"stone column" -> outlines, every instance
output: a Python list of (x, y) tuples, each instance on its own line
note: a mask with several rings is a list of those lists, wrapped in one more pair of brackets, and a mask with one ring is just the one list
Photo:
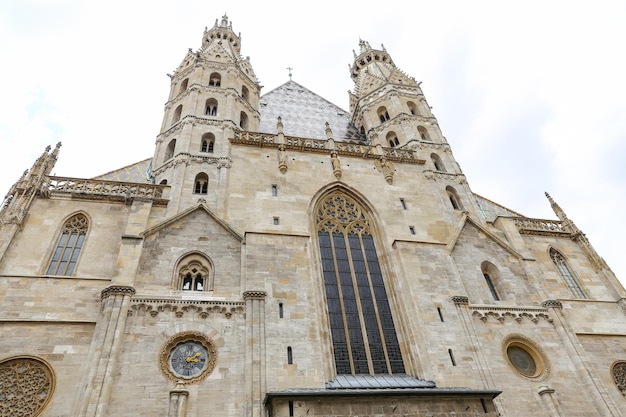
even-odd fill
[(84, 389), (81, 393), (82, 397), (79, 403), (79, 408), (77, 416), (101, 417), (105, 416), (114, 382), (114, 377), (117, 366), (118, 358), (121, 347), (130, 299), (135, 292), (134, 288), (129, 286), (117, 286), (113, 285), (106, 288), (101, 292), (102, 308), (102, 315), (96, 327), (89, 354), (90, 371)]
[(185, 389), (183, 384), (180, 380), (174, 389), (170, 391), (170, 397), (169, 406), (168, 417), (186, 417), (187, 403), (189, 391)]
[(544, 386), (539, 386), (538, 393), (545, 407), (548, 412), (549, 417), (565, 417), (561, 409), (557, 399), (555, 395), (555, 390), (545, 384)]
[(565, 352), (572, 361), (582, 383), (588, 388), (587, 392), (594, 404), (599, 416), (613, 417), (620, 416), (621, 414), (605, 389), (596, 383), (601, 378), (594, 377), (591, 371), (585, 364), (589, 363), (585, 352), (576, 335), (569, 326), (562, 310), (563, 308), (562, 303), (558, 300), (547, 300), (542, 303), (542, 306), (550, 311), (550, 315), (554, 318), (554, 326), (560, 338)]
[(246, 379), (245, 383), (246, 393), (246, 417), (264, 417), (263, 404), (262, 404), (266, 390), (266, 383), (265, 322), (265, 302), (266, 292), (262, 291), (245, 291), (243, 295), (246, 305), (246, 336), (245, 343)]

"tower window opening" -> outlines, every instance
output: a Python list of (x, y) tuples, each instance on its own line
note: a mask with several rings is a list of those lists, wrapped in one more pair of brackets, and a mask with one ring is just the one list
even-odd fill
[(172, 139), (168, 144), (166, 148), (164, 158), (164, 162), (170, 159), (174, 156), (175, 146), (176, 148), (176, 139)]
[(391, 119), (387, 110), (384, 106), (381, 106), (377, 111), (378, 116), (382, 124), (383, 123), (387, 121)]
[(293, 357), (292, 350), (291, 346), (288, 346), (287, 349), (287, 360), (288, 364), (293, 364)]
[(242, 98), (247, 101), (249, 101), (249, 91), (247, 87), (246, 86), (242, 86)]
[(452, 187), (448, 186), (447, 188), (446, 186), (446, 192), (448, 196), (449, 200), (451, 204), (455, 210), (462, 210), (463, 208), (460, 202), (460, 200), (456, 192)]
[(417, 114), (416, 107), (415, 103), (414, 103), (410, 101), (406, 103), (408, 104), (407, 105), (411, 115), (415, 115)]
[(206, 195), (208, 191), (208, 182), (209, 180), (207, 174), (203, 173), (199, 173), (196, 177), (194, 183), (194, 194), (201, 194)]
[(189, 255), (186, 255), (177, 268), (177, 273), (172, 287), (184, 291), (203, 291), (212, 290), (211, 273), (212, 268), (210, 262), (202, 255), (198, 253), (194, 253)]
[(179, 93), (180, 93), (184, 91), (188, 88), (188, 83), (189, 81), (188, 77), (181, 82)]
[(433, 153), (432, 155), (431, 153), (431, 159), (435, 168), (435, 170), (442, 172), (446, 172), (445, 166), (444, 165), (441, 159), (438, 155)]
[(421, 139), (425, 141), (430, 141), (430, 138), (428, 133), (426, 129), (422, 126), (418, 126), (417, 131), (418, 129), (418, 134), (419, 134)]
[(215, 72), (213, 74), (212, 72), (209, 78), (209, 86), (221, 87), (221, 76), (219, 73)]
[(284, 316), (284, 309), (282, 301), (278, 306), (279, 306), (279, 318), (283, 318)]
[(214, 149), (215, 136), (211, 133), (207, 133), (202, 136), (201, 151), (202, 152), (213, 153)]
[(272, 184), (271, 189), (272, 196), (276, 197), (278, 193), (278, 189), (276, 184)]
[(204, 291), (204, 279), (202, 274), (198, 273), (194, 275), (192, 272), (188, 272), (183, 278), (182, 289), (184, 291)]
[(178, 105), (180, 106), (177, 106), (174, 112), (172, 120), (172, 124), (177, 123), (181, 118), (183, 106), (182, 105)]
[(395, 132), (389, 132), (388, 134), (387, 132), (386, 138), (390, 146), (391, 147), (395, 147), (399, 145), (400, 143)]
[(242, 111), (240, 114), (240, 127), (245, 130), (248, 129), (248, 115), (244, 112)]
[(400, 202), (403, 209), (406, 210), (407, 210), (407, 206), (406, 202), (404, 198), (400, 198)]
[(212, 98), (211, 98), (206, 101), (205, 106), (205, 115), (211, 116), (215, 116), (217, 115), (218, 103), (216, 99)]

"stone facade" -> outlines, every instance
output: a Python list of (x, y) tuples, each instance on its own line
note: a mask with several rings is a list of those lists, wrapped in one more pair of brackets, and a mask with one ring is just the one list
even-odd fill
[[(396, 67), (387, 51), (362, 42), (351, 69), (350, 112), (338, 108), (291, 80), (263, 96), (249, 59), (240, 57), (241, 41), (226, 16), (204, 33), (200, 50), (189, 52), (171, 78), (171, 91), (152, 159), (93, 179), (49, 176), (61, 146), (46, 150), (10, 190), (0, 212), (0, 374), (0, 415), (85, 416), (383, 416), (625, 416), (626, 294), (616, 277), (564, 211), (548, 196), (558, 220), (530, 219), (472, 192), (417, 82)], [(65, 226), (79, 215), (86, 225), (73, 233)], [(30, 375), (44, 375), (44, 389)], [(26, 387), (16, 396), (14, 380)], [(176, 363), (175, 348), (183, 353)]]

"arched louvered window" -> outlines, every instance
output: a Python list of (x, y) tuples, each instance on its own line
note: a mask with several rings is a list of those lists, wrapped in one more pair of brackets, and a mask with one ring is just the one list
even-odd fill
[(551, 247), (550, 252), (550, 256), (555, 266), (559, 272), (566, 285), (574, 297), (582, 299), (586, 299), (587, 297), (580, 286), (570, 268), (566, 260), (562, 254), (558, 251)]
[(198, 175), (197, 173), (194, 183), (194, 194), (207, 194), (208, 188), (208, 184), (209, 180), (207, 174), (205, 173), (199, 173)]
[(82, 213), (78, 213), (67, 220), (63, 225), (62, 232), (54, 252), (46, 273), (48, 275), (56, 275), (69, 276), (73, 273), (89, 227), (89, 222), (86, 216)]
[(374, 228), (368, 216), (358, 202), (342, 193), (334, 192), (321, 199), (315, 211), (319, 244), (322, 261), (323, 274), (335, 364), (337, 374), (392, 374), (405, 372), (403, 361), (373, 236)]

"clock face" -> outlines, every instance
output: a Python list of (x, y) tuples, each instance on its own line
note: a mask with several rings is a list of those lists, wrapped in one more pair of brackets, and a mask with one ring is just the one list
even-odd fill
[(171, 372), (178, 377), (186, 379), (195, 377), (202, 373), (207, 368), (209, 361), (209, 355), (207, 350), (201, 343), (194, 341), (186, 341), (175, 346), (172, 350), (169, 356), (168, 362)]

